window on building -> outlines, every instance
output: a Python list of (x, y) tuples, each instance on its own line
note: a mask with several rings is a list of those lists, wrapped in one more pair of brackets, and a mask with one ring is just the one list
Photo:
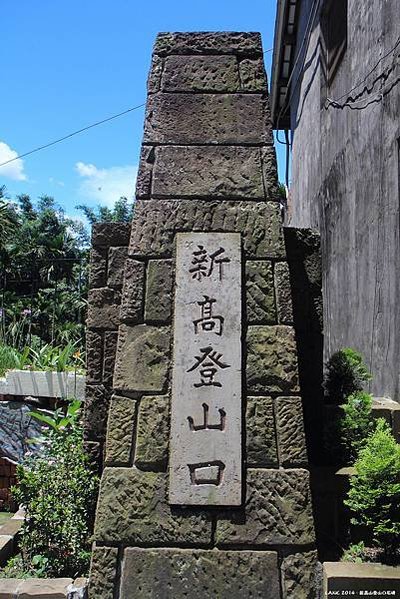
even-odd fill
[(345, 53), (347, 46), (347, 27), (348, 5), (348, 0), (326, 0), (322, 23), (323, 27), (323, 34), (326, 51), (326, 69), (328, 86), (332, 83), (336, 73)]

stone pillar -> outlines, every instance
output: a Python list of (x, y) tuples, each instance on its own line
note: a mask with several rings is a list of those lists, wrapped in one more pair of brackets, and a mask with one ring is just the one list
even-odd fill
[[(106, 458), (97, 508), (90, 591), (92, 599), (139, 598), (181, 599), (191, 596), (201, 599), (228, 598), (313, 599), (313, 576), (315, 564), (314, 529), (298, 372), (296, 342), (293, 327), (289, 278), (277, 190), (277, 174), (260, 35), (253, 33), (176, 33), (157, 36), (149, 79), (146, 118), (137, 189), (137, 198), (123, 285), (116, 362), (107, 431)], [(242, 277), (242, 363), (241, 370), (242, 432), (242, 498), (239, 506), (171, 505), (168, 490), (171, 383), (171, 373), (176, 367), (172, 350), (175, 331), (173, 324), (176, 249), (177, 233), (239, 234)]]

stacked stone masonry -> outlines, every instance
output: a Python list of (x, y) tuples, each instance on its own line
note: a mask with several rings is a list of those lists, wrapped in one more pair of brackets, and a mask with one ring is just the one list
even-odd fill
[[(128, 251), (124, 258), (113, 248), (124, 248), (126, 243), (104, 244), (107, 235), (95, 231), (95, 248), (106, 265), (93, 267), (97, 286), (91, 290), (89, 317), (90, 336), (104, 354), (106, 334), (118, 335), (114, 375), (105, 444), (106, 454), (97, 509), (89, 596), (98, 599), (184, 598), (190, 593), (201, 599), (221, 598), (308, 599), (314, 597), (313, 577), (316, 563), (315, 540), (294, 330), (289, 277), (277, 189), (277, 177), (260, 36), (253, 33), (196, 33), (192, 34), (159, 34), (155, 46), (148, 86), (149, 93), (135, 208)], [(195, 231), (241, 233), (243, 276), (243, 405), (245, 409), (243, 443), (245, 494), (241, 508), (180, 507), (168, 505), (168, 472), (174, 291), (175, 233)], [(112, 389), (98, 373), (100, 361), (92, 366), (87, 416), (105, 432), (106, 411), (95, 397)], [(126, 257), (124, 277), (107, 271), (111, 257), (119, 265)]]

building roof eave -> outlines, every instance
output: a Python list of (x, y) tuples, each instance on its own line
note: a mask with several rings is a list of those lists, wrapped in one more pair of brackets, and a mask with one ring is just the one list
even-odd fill
[(277, 5), (275, 26), (271, 85), (271, 111), (273, 126), (276, 129), (290, 129), (290, 115), (285, 113), (284, 117), (280, 115), (287, 93), (287, 86), (293, 64), (293, 60), (296, 44), (296, 34), (300, 0), (277, 0)]

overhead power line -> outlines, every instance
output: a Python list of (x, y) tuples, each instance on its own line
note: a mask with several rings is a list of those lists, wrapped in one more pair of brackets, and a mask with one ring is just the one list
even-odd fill
[(132, 107), (124, 111), (111, 116), (84, 127), (55, 140), (47, 143), (17, 156), (6, 161), (0, 164), (0, 168), (16, 160), (20, 159), (37, 152), (52, 146), (81, 133), (95, 127), (110, 121), (127, 114), (140, 108), (145, 106), (145, 103)]

